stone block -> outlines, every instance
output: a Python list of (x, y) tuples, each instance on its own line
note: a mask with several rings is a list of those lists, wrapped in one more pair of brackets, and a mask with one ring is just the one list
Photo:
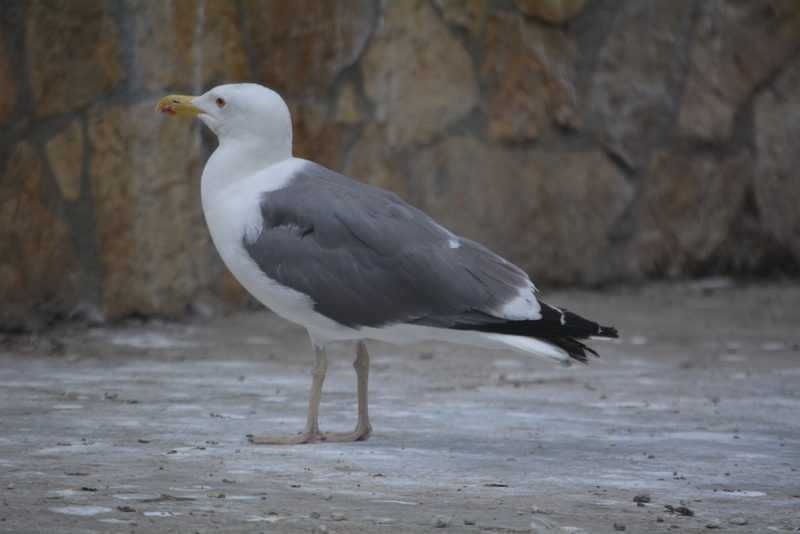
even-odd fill
[(338, 168), (340, 157), (340, 145), (342, 126), (328, 121), (326, 109), (319, 105), (302, 105), (288, 100), (293, 126), (293, 156), (308, 159), (332, 169)]
[(476, 36), (480, 35), (485, 20), (486, 0), (440, 0), (437, 2), (442, 14), (442, 19), (447, 23), (459, 27)]
[(325, 96), (337, 75), (344, 69), (354, 64), (361, 55), (372, 32), (375, 18), (376, 3), (370, 0), (294, 0), (290, 1), (244, 0), (242, 6), (247, 23), (247, 31), (256, 57), (255, 74), (257, 81), (275, 90), (285, 97), (315, 100)]
[(136, 58), (141, 74), (143, 87), (151, 91), (160, 91), (167, 87), (199, 95), (216, 84), (243, 82), (249, 74), (243, 36), (235, 3), (222, 0), (182, 0), (178, 2), (154, 2), (147, 0), (133, 0), (131, 4), (138, 53)]
[(48, 163), (55, 177), (63, 199), (69, 202), (74, 202), (80, 197), (81, 189), (81, 181), (83, 170), (85, 151), (85, 142), (83, 129), (80, 121), (74, 120), (61, 132), (45, 143), (45, 152)]
[(654, 148), (671, 132), (677, 111), (688, 57), (689, 40), (694, 4), (686, 1), (637, 0), (639, 1), (611, 3), (609, 8), (617, 10), (612, 24), (598, 53), (597, 62), (584, 101), (587, 128), (598, 137), (605, 147), (632, 169), (641, 169), (649, 162)]
[(65, 318), (74, 304), (83, 268), (71, 237), (69, 227), (58, 215), (51, 200), (55, 196), (54, 185), (47, 175), (42, 162), (42, 155), (29, 143), (22, 141), (11, 154), (7, 172), (0, 190), (0, 325), (4, 328), (29, 328), (36, 325), (40, 318), (60, 317)]
[(398, 0), (385, 4), (381, 19), (361, 62), (366, 94), (374, 104), (376, 119), (385, 125), (389, 143), (403, 148), (411, 143), (427, 143), (454, 121), (467, 114), (478, 105), (478, 87), (472, 61), (462, 43), (440, 21), (436, 13), (427, 0)]
[[(17, 86), (7, 54), (4, 45), (2, 28), (0, 28), (0, 95), (4, 95), (0, 99), (0, 124), (5, 123), (8, 119), (16, 103), (17, 91)], [(2, 20), (2, 13), (0, 13), (0, 20)]]
[(337, 99), (334, 115), (334, 119), (336, 123), (348, 126), (354, 126), (360, 124), (363, 118), (358, 106), (358, 98), (356, 85), (352, 82), (348, 82), (342, 86)]
[(104, 3), (91, 0), (78, 0), (66, 2), (50, 2), (43, 0), (34, 0), (27, 6), (25, 23), (26, 47), (28, 57), (30, 88), (34, 98), (37, 118), (75, 110), (88, 104), (94, 99), (111, 91), (123, 78), (125, 74), (120, 59), (119, 31)]
[(573, 153), (488, 147), (470, 138), (451, 138), (422, 153), (412, 166), (410, 181), (410, 197), (422, 199), (421, 208), (454, 232), (482, 243), (529, 272), (534, 279), (570, 283), (588, 280), (599, 283), (606, 274), (598, 263), (603, 261), (602, 252), (615, 223), (633, 200), (634, 189), (622, 173), (598, 150), (581, 153)]
[(392, 191), (405, 200), (410, 201), (408, 185), (402, 174), (398, 157), (389, 145), (384, 129), (376, 123), (370, 123), (350, 149), (343, 168), (343, 173), (347, 176), (364, 183)]
[(110, 317), (137, 313), (146, 315), (182, 312), (186, 305), (211, 286), (212, 248), (200, 205), (199, 184), (203, 162), (197, 122), (177, 119), (167, 120), (153, 112), (153, 103), (148, 101), (130, 108), (105, 108), (92, 112), (89, 117), (88, 136), (91, 149), (90, 174), (105, 313)]
[(636, 264), (640, 274), (651, 276), (674, 276), (689, 274), (709, 260), (714, 252), (728, 237), (731, 226), (743, 204), (747, 188), (752, 179), (753, 161), (749, 152), (741, 152), (720, 160), (710, 155), (681, 156), (662, 149), (655, 154), (643, 187), (639, 208), (638, 224), (634, 240)]
[(725, 1), (699, 3), (693, 31), (689, 73), (678, 118), (678, 133), (683, 137), (702, 141), (723, 142), (731, 135), (734, 119), (741, 106), (750, 96), (755, 88), (774, 72), (800, 46), (800, 2), (793, 0), (757, 0), (747, 2)]
[(755, 99), (754, 114), (756, 155), (755, 190), (756, 205), (763, 229), (779, 247), (784, 248), (794, 259), (794, 265), (800, 264), (800, 178), (797, 173), (800, 168), (800, 151), (797, 146), (800, 134), (800, 57), (796, 56), (770, 86), (764, 87)]
[(515, 6), (523, 13), (527, 16), (535, 17), (550, 24), (562, 24), (579, 13), (583, 8), (585, 4), (585, 0), (512, 0)]
[(575, 41), (564, 33), (526, 20), (511, 11), (488, 18), (486, 33), (486, 58), (481, 73), (486, 85), (487, 103), (487, 135), (492, 140), (510, 143), (527, 141), (537, 138), (542, 130), (552, 126), (570, 129), (577, 129), (581, 123), (577, 100), (575, 59), (576, 53)]

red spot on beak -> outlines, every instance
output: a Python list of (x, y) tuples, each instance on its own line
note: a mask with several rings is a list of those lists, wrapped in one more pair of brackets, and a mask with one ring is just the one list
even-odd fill
[(174, 116), (178, 113), (174, 110), (173, 106), (168, 105), (164, 105), (159, 108), (159, 111), (170, 116)]

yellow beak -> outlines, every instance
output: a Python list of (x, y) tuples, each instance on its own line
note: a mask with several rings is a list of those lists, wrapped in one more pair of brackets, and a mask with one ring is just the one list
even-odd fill
[(200, 109), (189, 102), (196, 98), (195, 96), (170, 95), (161, 99), (158, 103), (156, 109), (157, 112), (164, 113), (171, 116), (178, 115), (184, 115), (194, 117), (204, 112)]

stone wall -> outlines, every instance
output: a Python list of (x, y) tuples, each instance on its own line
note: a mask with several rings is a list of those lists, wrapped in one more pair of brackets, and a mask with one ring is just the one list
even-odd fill
[(458, 233), (477, 240), (519, 264), (539, 283), (600, 284), (654, 277), (799, 273), (800, 253), (800, 2), (793, 0), (291, 0), (183, 0), (172, 2), (149, 0), (0, 0), (0, 323), (6, 328), (28, 328), (71, 315), (94, 321), (128, 315), (176, 314), (240, 303), (245, 295), (221, 264), (207, 236), (199, 201), (199, 176), (215, 141), (195, 120), (169, 119), (154, 113), (154, 102), (167, 93), (199, 94), (220, 83), (254, 81), (274, 88), (288, 100), (295, 124), (295, 152), (368, 183), (391, 189)]

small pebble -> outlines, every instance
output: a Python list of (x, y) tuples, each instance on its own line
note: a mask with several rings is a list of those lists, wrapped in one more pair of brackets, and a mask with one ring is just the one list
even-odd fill
[(626, 530), (626, 526), (622, 524), (617, 524), (616, 522), (613, 526), (615, 531), (624, 531)]
[(734, 525), (738, 525), (741, 526), (746, 525), (748, 524), (748, 520), (746, 518), (742, 517), (735, 517), (731, 519), (730, 518), (729, 522)]
[(315, 511), (310, 513), (310, 518), (314, 519), (318, 519), (322, 516), (321, 515), (320, 513)]
[(546, 510), (538, 506), (534, 505), (531, 508), (531, 513), (538, 514), (547, 514), (550, 513)]
[(651, 501), (651, 496), (648, 494), (640, 494), (633, 497), (633, 502), (638, 503), (650, 503)]
[(331, 519), (335, 521), (343, 521), (347, 520), (347, 515), (342, 512), (331, 512)]
[(449, 516), (440, 515), (436, 515), (431, 518), (430, 523), (433, 527), (438, 528), (444, 528), (449, 526), (453, 523), (453, 518)]
[(5, 487), (9, 490), (11, 490), (15, 489), (15, 485), (14, 483), (10, 483)]
[(328, 529), (326, 525), (322, 524), (316, 526), (315, 531), (316, 533), (323, 534), (328, 534)]
[(333, 497), (332, 494), (325, 493), (327, 494), (322, 494), (321, 497), (322, 499), (327, 501), (332, 500)]
[(657, 515), (656, 520), (657, 522), (662, 523), (664, 522), (664, 518), (661, 514)]
[(464, 519), (464, 524), (470, 526), (476, 525), (477, 524), (477, 520), (475, 519)]
[(711, 529), (717, 529), (721, 528), (721, 524), (722, 524), (721, 520), (717, 518), (714, 518), (707, 523), (706, 528)]

